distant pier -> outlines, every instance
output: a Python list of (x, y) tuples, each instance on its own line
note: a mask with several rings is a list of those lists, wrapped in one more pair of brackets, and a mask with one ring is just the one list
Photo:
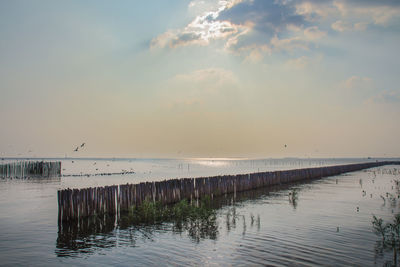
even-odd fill
[(163, 204), (172, 204), (184, 199), (191, 201), (200, 199), (205, 196), (213, 197), (265, 187), (276, 185), (321, 178), (386, 165), (400, 164), (400, 161), (385, 161), (381, 162), (373, 162), (354, 164), (332, 166), (298, 169), (282, 171), (262, 172), (245, 174), (216, 176), (212, 177), (175, 179), (153, 182), (145, 182), (138, 184), (129, 184), (80, 189), (67, 189), (58, 191), (58, 221), (75, 221), (89, 216), (118, 215), (122, 212), (129, 211), (130, 208), (140, 206), (145, 200), (150, 201), (159, 202)]

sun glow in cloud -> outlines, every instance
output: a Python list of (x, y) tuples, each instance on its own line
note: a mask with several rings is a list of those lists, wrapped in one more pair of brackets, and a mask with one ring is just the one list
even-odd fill
[[(199, 15), (183, 29), (170, 30), (154, 38), (151, 43), (151, 48), (160, 48), (164, 47), (177, 48), (181, 46), (196, 45), (207, 45), (216, 40), (225, 40), (225, 48), (238, 52), (246, 51), (248, 57), (256, 57), (260, 58), (262, 54), (278, 51), (292, 51), (297, 49), (308, 50), (311, 43), (316, 42), (320, 39), (325, 37), (330, 29), (338, 32), (353, 31), (363, 31), (367, 29), (368, 25), (387, 26), (400, 16), (400, 5), (395, 1), (367, 1), (361, 4), (357, 1), (308, 1), (302, 0), (286, 1), (243, 0), (241, 1), (217, 1), (218, 5), (207, 5), (212, 10), (206, 11)], [(204, 1), (192, 1), (188, 7), (205, 5)]]
[[(233, 24), (228, 21), (222, 21), (217, 19), (220, 13), (227, 8), (229, 8), (240, 1), (219, 1), (215, 11), (210, 11), (198, 16), (182, 30), (171, 30), (153, 39), (151, 43), (151, 48), (162, 47), (168, 46), (172, 48), (189, 45), (208, 45), (213, 40), (228, 38), (230, 36), (235, 35), (244, 30), (242, 26)], [(188, 5), (191, 7), (199, 5), (198, 1), (193, 1)]]

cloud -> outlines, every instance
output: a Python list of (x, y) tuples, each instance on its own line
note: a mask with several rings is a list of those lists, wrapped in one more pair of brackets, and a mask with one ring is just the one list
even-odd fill
[(347, 89), (369, 89), (373, 87), (374, 85), (373, 81), (372, 79), (368, 77), (352, 76), (343, 82), (343, 87)]
[(307, 68), (308, 66), (317, 64), (322, 61), (323, 57), (321, 54), (320, 54), (313, 57), (305, 56), (301, 56), (297, 58), (290, 59), (284, 64), (290, 69), (292, 69), (299, 70)]
[(205, 69), (201, 69), (182, 74), (178, 74), (165, 82), (165, 90), (162, 91), (160, 98), (166, 108), (177, 110), (194, 110), (206, 106), (216, 108), (222, 105), (222, 102), (234, 98), (237, 93), (239, 82), (236, 76), (229, 70), (221, 68), (207, 68)]
[[(397, 17), (400, 17), (400, 1), (394, 0), (334, 0), (297, 0), (295, 3), (297, 13), (304, 15), (308, 21), (327, 20), (341, 21), (342, 25), (341, 26), (353, 24), (352, 29), (357, 28), (356, 24), (361, 23), (376, 24), (374, 25), (386, 26)], [(338, 22), (336, 25), (339, 29), (343, 29)]]
[(225, 51), (243, 56), (246, 60), (261, 61), (265, 55), (279, 52), (288, 52), (310, 50), (311, 44), (319, 42), (328, 35), (330, 29), (339, 32), (366, 30), (368, 25), (383, 26), (391, 25), (395, 18), (400, 18), (400, 1), (396, 0), (274, 0), (227, 0), (223, 1), (199, 0), (194, 0), (189, 3), (189, 10), (195, 10), (200, 13), (188, 24), (180, 29), (169, 30), (153, 39), (150, 48), (177, 48), (192, 45), (208, 46), (213, 41), (220, 40), (224, 45)]
[(222, 6), (229, 7), (242, 1), (244, 0), (230, 0), (226, 1), (206, 0), (193, 0), (189, 3), (188, 8), (189, 12), (193, 13), (196, 15), (211, 11), (212, 10), (218, 10), (218, 8)]
[(292, 51), (296, 49), (299, 49), (308, 50), (308, 47), (306, 42), (301, 38), (297, 36), (286, 38), (281, 39), (276, 36), (274, 36), (270, 41), (270, 43), (275, 50), (278, 51), (284, 50), (288, 51)]
[(304, 32), (305, 37), (311, 40), (318, 39), (324, 37), (326, 34), (326, 32), (321, 31), (317, 26), (313, 26), (305, 29)]
[(392, 20), (395, 18), (400, 16), (400, 8), (398, 7), (382, 6), (378, 7), (366, 8), (359, 7), (361, 8), (356, 8), (355, 11), (362, 15), (367, 16), (371, 16), (373, 19), (374, 24), (378, 25), (387, 26), (390, 22)]
[(400, 103), (400, 92), (398, 91), (392, 91), (386, 90), (375, 96), (371, 99), (373, 103), (388, 104), (396, 104)]
[[(175, 30), (170, 30), (154, 38), (151, 43), (151, 48), (161, 48), (165, 47), (176, 48), (181, 46), (194, 45), (208, 45), (211, 41), (220, 39), (225, 40), (225, 48), (232, 50), (247, 50), (254, 45), (263, 45), (272, 41), (271, 46), (281, 50), (285, 47), (292, 49), (295, 45), (287, 45), (288, 42), (295, 43), (298, 38), (286, 37), (280, 37), (280, 33), (285, 31), (291, 26), (298, 27), (302, 27), (307, 24), (302, 15), (296, 14), (294, 7), (279, 1), (248, 0), (238, 1), (231, 0), (229, 1), (219, 1), (213, 10), (204, 13), (198, 16), (184, 28)], [(304, 35), (312, 39), (319, 38), (322, 34), (315, 25), (304, 30)], [(202, 1), (193, 1), (189, 5), (191, 8), (206, 3)], [(278, 43), (277, 40), (284, 40)]]
[(274, 36), (276, 33), (286, 29), (288, 25), (302, 25), (306, 24), (304, 16), (297, 14), (293, 6), (284, 2), (276, 1), (253, 0), (251, 1), (243, 1), (236, 4), (229, 8), (223, 10), (218, 14), (218, 19), (229, 21), (235, 24), (242, 25), (250, 21), (253, 23), (255, 30), (263, 33), (269, 36)]
[(330, 26), (336, 31), (342, 32), (346, 31), (350, 31), (353, 30), (353, 25), (347, 22), (346, 22), (339, 20), (335, 22)]
[(310, 59), (306, 56), (301, 56), (301, 57), (293, 59), (288, 60), (286, 63), (289, 67), (297, 69), (302, 69), (306, 67), (309, 63)]
[(167, 109), (180, 111), (184, 111), (188, 109), (193, 109), (199, 107), (200, 107), (204, 104), (203, 101), (203, 100), (195, 98), (189, 98), (185, 99), (177, 98), (169, 102), (167, 102), (166, 107)]
[(307, 21), (316, 21), (322, 18), (323, 19), (333, 15), (337, 15), (338, 11), (338, 8), (331, 4), (328, 4), (327, 1), (296, 1), (295, 5), (296, 13), (304, 16)]
[(331, 28), (336, 31), (340, 32), (351, 31), (365, 31), (369, 23), (365, 22), (352, 23), (340, 20), (339, 20), (332, 23)]
[(365, 19), (369, 19), (371, 23), (383, 26), (387, 26), (391, 20), (395, 18), (400, 16), (400, 1), (385, 0), (375, 1), (371, 0), (361, 1), (360, 0), (344, 1), (342, 0), (334, 2), (341, 12), (343, 17), (350, 17), (354, 19), (361, 18)]
[(223, 86), (235, 85), (238, 81), (235, 75), (230, 71), (224, 69), (218, 68), (208, 68), (206, 69), (202, 69), (198, 70), (185, 74), (178, 74), (173, 78), (173, 82), (177, 83), (190, 84), (197, 87), (200, 86), (204, 90), (214, 90)]
[(168, 46), (171, 48), (175, 48), (180, 46), (195, 45), (208, 45), (212, 40), (223, 39), (231, 35), (236, 34), (241, 31), (241, 27), (232, 24), (226, 21), (208, 21), (207, 16), (197, 18), (197, 19), (187, 26), (184, 30), (180, 31), (169, 31), (155, 38), (151, 42), (151, 48), (162, 48)]
[[(232, 1), (219, 1), (218, 4), (213, 11), (206, 12), (198, 16), (183, 29), (171, 30), (152, 39), (150, 46), (152, 48), (162, 48), (168, 46), (171, 48), (175, 48), (180, 46), (195, 45), (208, 45), (212, 40), (225, 39), (230, 36), (237, 34), (243, 31), (243, 26), (233, 24), (229, 21), (219, 20), (217, 18), (222, 11), (238, 1), (230, 0)], [(192, 1), (188, 6), (193, 6), (198, 5), (202, 1)]]
[(263, 59), (265, 54), (267, 53), (270, 54), (272, 50), (270, 46), (266, 45), (252, 45), (250, 46), (249, 46), (242, 48), (242, 51), (246, 51), (247, 53), (246, 58), (245, 56), (245, 61), (248, 62), (254, 63), (259, 62)]

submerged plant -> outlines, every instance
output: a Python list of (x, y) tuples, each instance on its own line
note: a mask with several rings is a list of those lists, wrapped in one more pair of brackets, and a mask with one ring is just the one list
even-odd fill
[(293, 189), (290, 193), (289, 191), (289, 203), (293, 205), (294, 208), (298, 207), (297, 206), (298, 197), (298, 193), (297, 189)]
[(185, 199), (173, 205), (164, 205), (160, 202), (157, 202), (146, 200), (138, 206), (131, 208), (128, 213), (122, 215), (120, 219), (129, 221), (135, 224), (146, 224), (150, 225), (155, 224), (172, 223), (174, 231), (181, 232), (184, 230), (188, 231), (190, 237), (198, 241), (202, 238), (208, 237), (215, 240), (218, 231), (218, 227), (216, 221), (216, 210), (211, 205), (211, 201), (209, 197), (205, 197), (196, 205), (191, 203)]
[(372, 223), (374, 230), (375, 234), (376, 234), (382, 237), (382, 241), (386, 240), (385, 239), (385, 237), (387, 230), (388, 225), (384, 225), (383, 219), (381, 218), (378, 219), (375, 215), (373, 215), (373, 219)]
[(375, 233), (383, 239), (379, 242), (379, 246), (381, 249), (392, 250), (393, 252), (393, 260), (394, 266), (397, 266), (397, 254), (400, 250), (400, 214), (397, 214), (392, 222), (393, 223), (384, 223), (383, 218), (377, 218), (374, 214), (372, 223)]

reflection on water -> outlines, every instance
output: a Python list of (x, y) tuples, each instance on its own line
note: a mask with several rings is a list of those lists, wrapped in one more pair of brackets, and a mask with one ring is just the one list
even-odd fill
[(153, 240), (154, 232), (165, 231), (169, 231), (178, 235), (185, 233), (195, 242), (199, 242), (203, 239), (207, 239), (216, 240), (218, 233), (218, 227), (215, 215), (204, 218), (186, 218), (171, 222), (148, 224), (136, 224), (136, 220), (128, 216), (122, 216), (120, 219), (115, 216), (105, 216), (102, 218), (88, 218), (75, 223), (60, 223), (55, 254), (60, 257), (73, 256), (82, 253), (91, 253), (98, 249), (114, 247), (122, 245), (134, 246), (137, 239), (146, 239)]
[(93, 248), (105, 248), (115, 246), (116, 242), (115, 238), (110, 238), (115, 228), (115, 217), (111, 216), (104, 216), (104, 218), (90, 218), (71, 224), (60, 224), (58, 233), (56, 254), (59, 256), (74, 256), (74, 252), (89, 253), (93, 251)]
[[(119, 216), (111, 215), (96, 217), (85, 218), (75, 222), (59, 222), (58, 227), (58, 234), (55, 254), (60, 257), (75, 257), (80, 254), (92, 253), (98, 249), (114, 247), (123, 245), (134, 246), (137, 239), (144, 239), (152, 240), (155, 232), (170, 232), (179, 235), (186, 234), (193, 242), (197, 243), (204, 239), (217, 240), (219, 227), (215, 211), (219, 210), (223, 207), (227, 207), (227, 210), (223, 212), (225, 215), (225, 223), (227, 232), (236, 229), (238, 223), (241, 222), (242, 232), (243, 237), (246, 234), (247, 224), (251, 227), (256, 227), (259, 231), (261, 224), (260, 214), (250, 215), (246, 223), (246, 216), (237, 214), (236, 209), (244, 204), (242, 203), (249, 200), (254, 201), (272, 192), (278, 192), (281, 190), (287, 190), (291, 185), (283, 185), (274, 187), (254, 190), (227, 195), (223, 197), (214, 198), (210, 203), (210, 210), (205, 215), (195, 216), (188, 214), (183, 217), (170, 220), (166, 222), (161, 221), (157, 221), (153, 223), (144, 223), (137, 220), (139, 219), (126, 213)], [(292, 204), (295, 209), (297, 202), (299, 191), (298, 189), (293, 189), (290, 194), (292, 194)], [(117, 240), (125, 240), (122, 242), (117, 242)]]
[[(182, 258), (179, 265), (196, 264), (194, 251), (187, 250), (190, 246), (185, 240), (189, 240), (212, 255), (212, 262), (232, 264), (262, 264), (266, 262), (273, 266), (284, 266), (291, 265), (308, 266), (333, 265), (346, 266), (350, 265), (365, 266), (373, 265), (388, 266), (394, 262), (392, 252), (380, 241), (374, 237), (371, 223), (372, 217), (371, 212), (380, 214), (385, 218), (398, 211), (400, 180), (398, 168), (385, 167), (333, 177), (313, 182), (279, 186), (243, 192), (212, 199), (212, 209), (216, 211), (214, 216), (206, 220), (191, 220), (187, 218), (181, 220), (162, 222), (151, 224), (141, 224), (128, 216), (85, 219), (76, 224), (61, 224), (59, 228), (55, 252), (56, 256), (65, 258), (79, 258), (111, 250), (129, 248), (131, 255), (139, 256), (144, 244), (148, 243), (146, 253), (152, 255), (151, 259), (139, 260), (138, 265), (159, 264), (163, 261), (153, 257), (169, 255), (168, 246), (174, 246), (178, 251), (176, 257), (189, 253), (193, 259)], [(220, 261), (215, 251), (228, 251), (219, 256), (224, 260)], [(204, 260), (205, 255), (198, 255), (196, 260)], [(168, 264), (176, 264), (174, 257)], [(207, 250), (207, 246), (213, 247), (213, 251)], [(170, 240), (165, 244), (160, 240)], [(288, 211), (285, 206), (292, 207)]]

